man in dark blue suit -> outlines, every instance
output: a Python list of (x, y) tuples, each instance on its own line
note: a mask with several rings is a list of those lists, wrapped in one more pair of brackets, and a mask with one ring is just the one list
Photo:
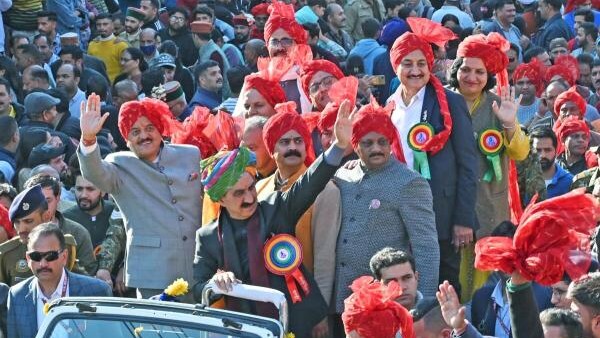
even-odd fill
[(52, 223), (46, 223), (38, 226), (29, 234), (28, 251), (26, 256), (28, 265), (35, 275), (10, 288), (8, 299), (8, 306), (7, 325), (8, 337), (34, 338), (45, 316), (44, 305), (58, 298), (78, 296), (112, 296), (112, 291), (108, 284), (100, 280), (68, 272), (65, 268), (68, 257), (64, 236), (61, 230)]
[[(428, 179), (431, 187), (440, 249), (440, 268), (439, 275), (440, 283), (446, 279), (454, 286), (459, 286), (460, 249), (472, 243), (477, 225), (475, 213), (476, 188), (478, 171), (477, 150), (470, 117), (464, 99), (460, 96), (444, 89), (440, 81), (431, 73), (434, 57), (429, 41), (442, 44), (454, 36), (452, 32), (426, 19), (414, 19), (408, 21), (413, 32), (431, 32), (432, 37), (424, 34), (406, 33), (396, 40), (390, 52), (391, 63), (402, 84), (388, 100), (395, 102), (395, 109), (392, 114), (392, 121), (398, 130), (402, 143), (407, 166), (415, 169)], [(419, 26), (431, 26), (420, 30)]]

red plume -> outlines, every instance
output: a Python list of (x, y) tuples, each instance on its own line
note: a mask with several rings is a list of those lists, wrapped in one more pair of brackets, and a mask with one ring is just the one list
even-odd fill
[(204, 130), (209, 123), (213, 116), (211, 115), (209, 110), (205, 107), (197, 106), (192, 113), (183, 123), (183, 127), (181, 131), (179, 131), (173, 135), (171, 141), (175, 144), (185, 144), (194, 145), (198, 147), (201, 153), (201, 158), (207, 158), (215, 154), (217, 150), (209, 138), (205, 135)]
[(359, 82), (357, 78), (353, 76), (349, 76), (341, 79), (332, 85), (328, 93), (331, 100), (333, 102), (339, 106), (346, 98), (351, 102), (351, 106), (354, 107), (356, 103), (356, 98), (358, 90), (358, 86)]
[(444, 47), (447, 41), (456, 39), (457, 37), (451, 30), (447, 28), (436, 22), (434, 22), (428, 19), (422, 18), (409, 17), (406, 20), (414, 34), (430, 43), (438, 45), (440, 47)]

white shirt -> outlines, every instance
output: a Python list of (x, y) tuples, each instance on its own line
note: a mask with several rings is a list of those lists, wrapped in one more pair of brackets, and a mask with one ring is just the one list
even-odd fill
[(413, 150), (408, 145), (407, 137), (410, 130), (413, 126), (421, 122), (421, 115), (426, 87), (424, 86), (414, 95), (408, 105), (405, 105), (401, 95), (401, 86), (399, 86), (395, 92), (388, 98), (387, 102), (394, 101), (395, 105), (395, 108), (391, 116), (392, 121), (399, 134), (407, 167), (413, 170), (414, 157)]
[[(63, 269), (61, 278), (58, 284), (56, 289), (49, 298), (46, 298), (42, 292), (41, 288), (37, 279), (36, 280), (36, 285), (37, 299), (36, 303), (37, 315), (37, 328), (39, 329), (46, 315), (44, 313), (44, 305), (49, 302), (62, 297), (69, 297), (69, 288), (67, 276), (64, 269)], [(63, 296), (63, 286), (66, 282), (66, 288)]]

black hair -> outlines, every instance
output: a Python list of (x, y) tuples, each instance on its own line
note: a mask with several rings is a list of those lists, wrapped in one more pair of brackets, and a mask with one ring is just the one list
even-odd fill
[(3, 78), (10, 82), (10, 86), (17, 95), (17, 97), (21, 97), (21, 81), (15, 62), (10, 58), (4, 55), (0, 55), (0, 69), (5, 71)]
[(60, 100), (60, 101), (56, 106), (56, 108), (57, 112), (61, 113), (65, 113), (69, 112), (69, 98), (67, 94), (61, 89), (55, 88), (51, 88), (53, 89), (48, 89), (43, 92), (51, 96)]
[(49, 21), (52, 21), (57, 22), (57, 15), (55, 12), (49, 11), (41, 11), (36, 13), (36, 18), (48, 18)]
[(108, 19), (112, 21), (113, 19), (112, 15), (108, 13), (101, 13), (97, 15), (95, 19), (96, 21), (104, 19)]
[(408, 252), (390, 247), (387, 247), (382, 249), (377, 252), (371, 257), (369, 265), (372, 274), (377, 280), (381, 280), (381, 270), (389, 267), (406, 263), (410, 263), (411, 268), (413, 272), (416, 272), (416, 265), (414, 257)]
[(194, 80), (197, 81), (200, 76), (209, 68), (215, 67), (216, 66), (220, 66), (218, 65), (220, 64), (213, 60), (209, 60), (204, 62), (197, 65), (194, 69)]
[(57, 71), (57, 73), (59, 69), (64, 66), (67, 66), (72, 68), (72, 70), (74, 77), (81, 77), (81, 72), (77, 66), (73, 64), (62, 64), (58, 67)]
[(550, 6), (556, 11), (560, 11), (561, 8), (563, 4), (562, 0), (543, 0), (543, 3), (544, 2)]
[(552, 141), (553, 147), (556, 148), (558, 144), (557, 137), (553, 130), (551, 128), (547, 127), (537, 127), (532, 130), (529, 135), (531, 141), (532, 143), (534, 138), (537, 138), (535, 139), (550, 138)]
[(13, 186), (8, 183), (0, 183), (0, 197), (4, 196), (8, 198), (12, 201), (18, 195), (17, 191)]
[[(12, 87), (10, 83), (6, 78), (2, 77), (0, 77), (0, 86), (5, 86), (6, 88), (6, 90), (9, 94), (10, 96), (10, 91)], [(1, 127), (0, 130), (2, 130)]]
[(191, 17), (194, 22), (196, 19), (197, 14), (205, 14), (209, 16), (214, 20), (215, 16), (214, 10), (211, 8), (205, 5), (198, 5), (193, 11)]
[(159, 53), (166, 53), (172, 56), (177, 59), (179, 58), (179, 52), (178, 47), (175, 42), (171, 40), (167, 40), (162, 43), (160, 48), (159, 49)]
[(410, 15), (410, 14), (413, 10), (413, 9), (407, 6), (403, 6), (398, 12), (398, 17), (404, 20), (406, 20)]
[(312, 40), (312, 38), (319, 37), (320, 33), (320, 28), (318, 24), (314, 23), (306, 23), (302, 25), (305, 30), (309, 33), (309, 36)]
[(0, 146), (5, 146), (9, 144), (15, 134), (18, 127), (17, 123), (15, 119), (9, 116), (0, 116), (0, 130), (2, 130), (2, 133), (0, 133)]
[(106, 101), (109, 96), (110, 92), (110, 87), (107, 81), (101, 77), (101, 75), (96, 74), (89, 77), (86, 86), (86, 98), (93, 93), (99, 95), (102, 101)]
[(139, 65), (138, 66), (141, 72), (143, 72), (148, 69), (148, 64), (145, 59), (143, 54), (139, 48), (132, 47), (128, 47), (123, 51), (129, 53), (132, 59), (135, 60), (139, 61)]
[[(463, 63), (464, 58), (460, 57), (457, 57), (451, 66), (448, 79), (448, 85), (453, 88), (458, 89), (459, 88), (459, 84), (457, 76), (459, 70)], [(496, 80), (494, 75), (490, 73), (487, 73), (487, 82), (482, 91), (487, 91), (492, 89), (496, 85)]]
[(513, 238), (515, 234), (517, 228), (516, 225), (509, 221), (504, 221), (500, 223), (491, 231), (491, 236)]
[(53, 196), (60, 196), (61, 186), (60, 182), (57, 178), (41, 173), (43, 174), (38, 174), (31, 177), (25, 182), (24, 187), (25, 189), (30, 188), (39, 184), (43, 188), (48, 188), (52, 189)]
[(579, 64), (586, 64), (591, 68), (594, 61), (594, 57), (587, 53), (583, 53), (579, 55), (576, 58)]
[(370, 17), (361, 23), (361, 27), (363, 31), (363, 35), (367, 38), (377, 38), (377, 33), (381, 30), (381, 26), (379, 22), (374, 18)]
[(150, 68), (143, 72), (142, 77), (142, 91), (147, 97), (151, 97), (152, 91), (153, 88), (161, 84), (164, 84), (164, 71), (160, 68)]
[(529, 63), (533, 58), (546, 52), (547, 51), (543, 48), (538, 46), (534, 46), (526, 51), (523, 55), (523, 59), (524, 63)]
[(229, 68), (226, 73), (227, 79), (232, 93), (239, 94), (241, 91), (244, 81), (245, 77), (252, 72), (244, 65), (239, 65)]
[(364, 64), (364, 62), (361, 56), (357, 54), (352, 54), (354, 55), (350, 55), (346, 61), (345, 72), (347, 76), (351, 76), (349, 75), (356, 76), (361, 75), (365, 73)]
[(512, 0), (496, 0), (494, 4), (494, 10), (497, 10), (501, 9), (506, 5), (515, 5), (514, 1)]
[(69, 45), (65, 46), (62, 46), (60, 52), (59, 51), (59, 56), (66, 55), (72, 55), (73, 60), (79, 60), (83, 59), (83, 52), (79, 46)]
[(590, 309), (593, 316), (600, 314), (600, 273), (596, 272), (583, 277), (578, 280), (574, 281), (570, 284), (567, 296), (576, 302)]
[(578, 27), (584, 30), (584, 36), (586, 37), (589, 35), (591, 35), (594, 45), (598, 36), (598, 32), (593, 22), (584, 22)]
[(26, 44), (18, 47), (22, 54), (28, 55), (34, 58), (36, 64), (39, 64), (43, 58), (42, 54), (40, 53), (36, 45), (30, 44)]
[(27, 244), (28, 250), (32, 250), (36, 242), (40, 238), (53, 236), (56, 237), (59, 243), (60, 250), (65, 250), (66, 246), (65, 238), (64, 234), (60, 228), (54, 223), (49, 222), (47, 223), (43, 223), (37, 226), (33, 229), (29, 235), (28, 246)]
[(555, 326), (560, 327), (566, 336), (570, 338), (583, 338), (583, 328), (582, 324), (577, 315), (573, 311), (565, 309), (557, 308), (548, 308), (539, 314), (541, 324), (545, 327), (548, 326)]
[(33, 79), (37, 80), (41, 79), (47, 82), (49, 82), (49, 76), (46, 70), (42, 67), (38, 65), (32, 65), (34, 66), (30, 66), (30, 75)]
[(169, 17), (175, 14), (175, 13), (179, 13), (183, 15), (186, 21), (189, 20), (190, 13), (189, 12), (186, 8), (180, 7), (175, 7), (171, 9), (168, 12)]
[(384, 0), (383, 3), (384, 3), (384, 7), (386, 10), (387, 11), (388, 9), (392, 10), (398, 6), (402, 6), (403, 4), (403, 2), (399, 0)]
[(594, 23), (594, 14), (590, 9), (584, 8), (579, 8), (581, 9), (576, 9), (574, 13), (574, 17), (577, 16), (584, 16), (584, 21), (587, 22)]
[(156, 9), (159, 9), (160, 8), (160, 4), (159, 0), (146, 0), (149, 1), (152, 6)]
[(444, 15), (441, 21), (441, 24), (444, 25), (445, 25), (446, 22), (451, 21), (455, 22), (458, 25), (460, 25), (460, 21), (459, 21), (458, 17), (452, 14), (447, 14), (445, 15)]

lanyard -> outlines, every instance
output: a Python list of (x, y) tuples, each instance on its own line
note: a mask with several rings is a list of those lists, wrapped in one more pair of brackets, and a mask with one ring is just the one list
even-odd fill
[[(68, 284), (68, 275), (65, 275), (65, 279), (64, 277), (61, 293), (61, 297), (59, 298), (63, 298), (66, 296)], [(43, 304), (45, 304), (49, 301), (42, 293), (42, 300)]]

